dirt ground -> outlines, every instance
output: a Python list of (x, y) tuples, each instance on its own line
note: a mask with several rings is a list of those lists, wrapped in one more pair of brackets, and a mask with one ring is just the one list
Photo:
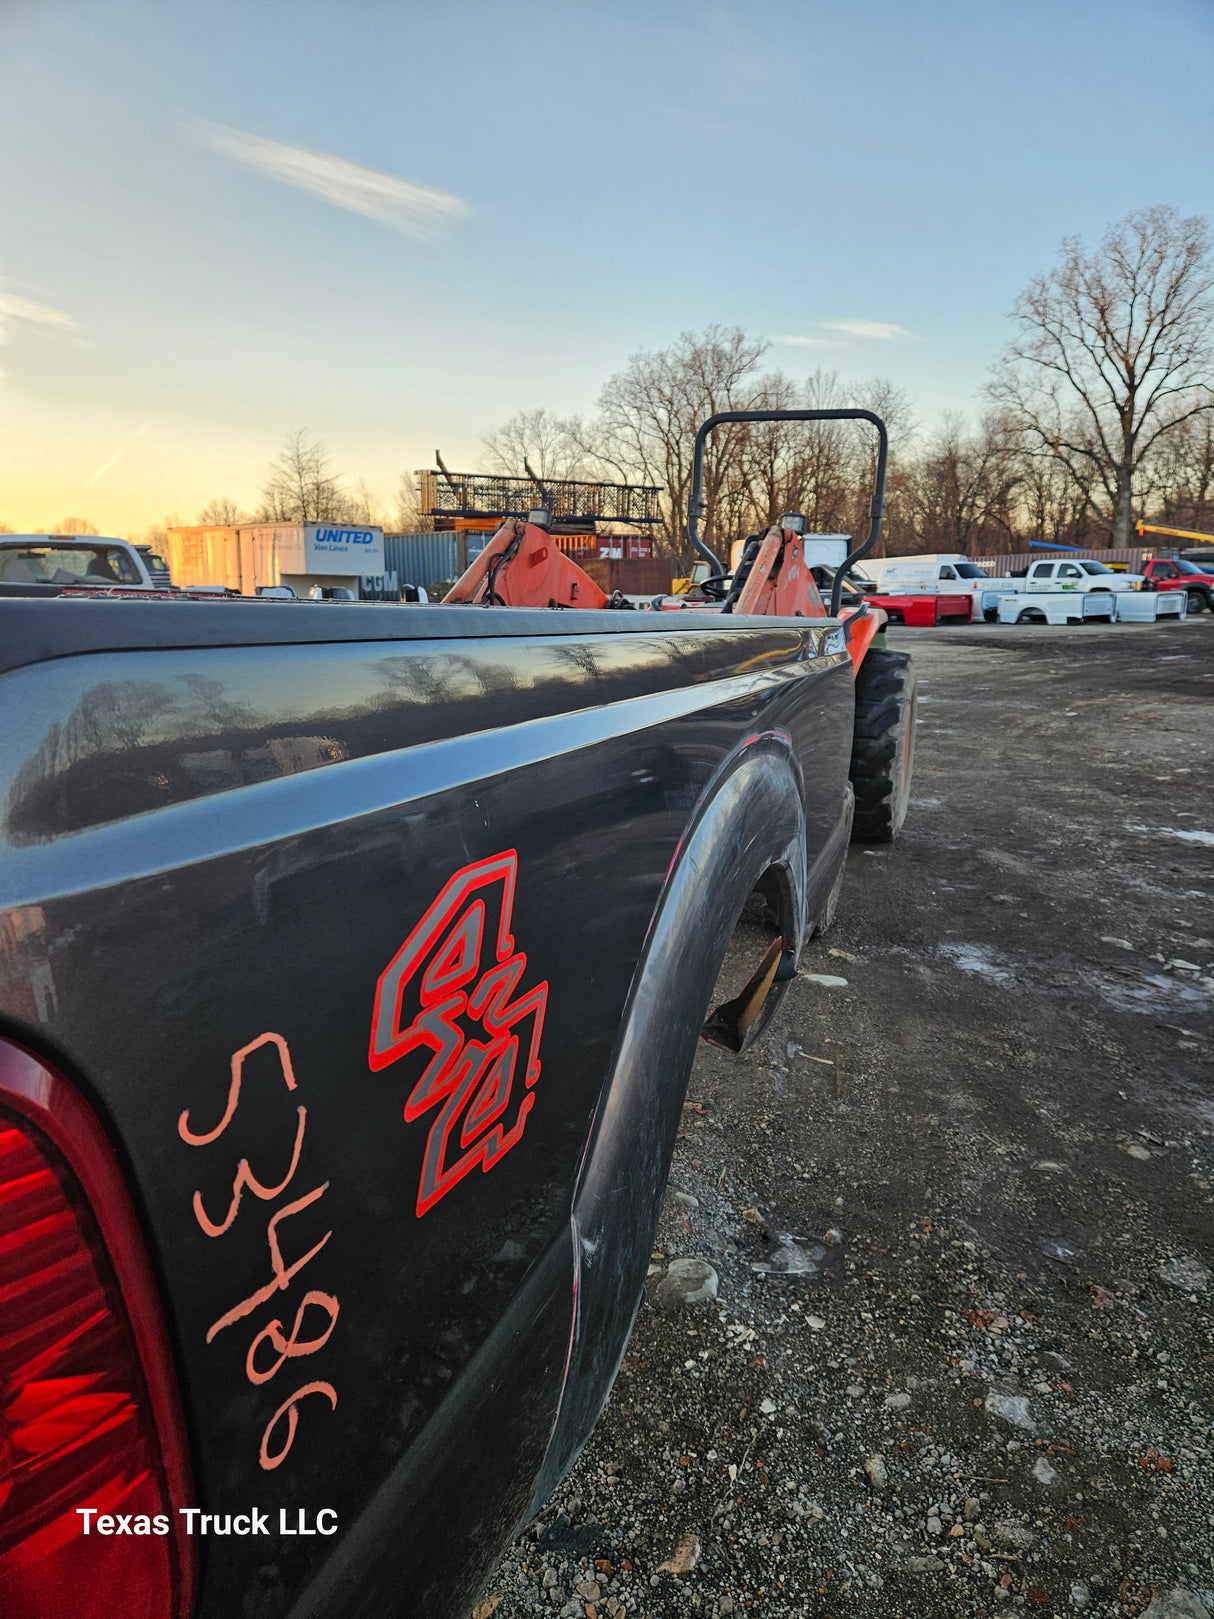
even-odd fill
[[(694, 1072), (648, 1290), (612, 1401), (575, 1472), (506, 1559), (477, 1614), (657, 1618), (737, 1614), (936, 1619), (1012, 1612), (1189, 1619), (1214, 1611), (1214, 1056), (1210, 1012), (1214, 991), (1214, 621), (1208, 613), (1184, 625), (893, 631), (890, 644), (914, 652), (921, 692), (914, 801), (901, 839), (889, 849), (852, 849), (838, 922), (808, 949), (800, 977), (758, 1048), (740, 1060), (705, 1046)], [(681, 1304), (676, 1259), (702, 1260), (710, 1299)]]

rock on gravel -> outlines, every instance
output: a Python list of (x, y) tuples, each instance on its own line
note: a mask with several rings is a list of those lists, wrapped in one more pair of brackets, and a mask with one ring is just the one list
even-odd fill
[(681, 1306), (695, 1306), (717, 1299), (719, 1281), (717, 1271), (705, 1261), (696, 1259), (678, 1259), (671, 1262), (664, 1277), (657, 1287), (657, 1301), (663, 1309), (674, 1310)]
[(886, 1488), (888, 1481), (888, 1473), (885, 1461), (879, 1453), (874, 1453), (866, 1458), (864, 1464), (864, 1470), (874, 1488), (880, 1490)]
[(998, 1544), (1020, 1551), (1028, 1550), (1035, 1544), (1037, 1537), (1026, 1525), (1016, 1520), (1003, 1520), (995, 1523), (993, 1527), (995, 1540)]
[(1012, 1395), (993, 1390), (987, 1394), (984, 1404), (985, 1411), (990, 1415), (998, 1417), (1020, 1428), (1031, 1431), (1033, 1424), (1030, 1401), (1026, 1396)]
[(1156, 1592), (1144, 1613), (1143, 1619), (1210, 1619), (1210, 1611), (1205, 1602), (1194, 1593), (1177, 1587), (1168, 1593)]
[(698, 1563), (701, 1552), (701, 1545), (698, 1537), (693, 1533), (688, 1533), (681, 1538), (669, 1557), (658, 1565), (659, 1572), (666, 1572), (678, 1575), (689, 1573)]
[(1196, 1256), (1181, 1256), (1161, 1266), (1159, 1273), (1161, 1279), (1168, 1285), (1187, 1292), (1202, 1292), (1208, 1286), (1210, 1279), (1210, 1271)]
[(1049, 1486), (1057, 1482), (1058, 1476), (1056, 1471), (1051, 1465), (1045, 1455), (1039, 1455), (1032, 1468), (1033, 1477), (1042, 1485)]

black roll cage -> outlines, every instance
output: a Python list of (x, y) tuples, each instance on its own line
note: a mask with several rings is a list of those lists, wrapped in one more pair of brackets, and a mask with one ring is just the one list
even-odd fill
[(870, 530), (863, 544), (847, 556), (835, 574), (831, 594), (830, 610), (832, 616), (838, 616), (844, 579), (852, 567), (872, 550), (878, 538), (885, 507), (884, 493), (888, 453), (888, 436), (884, 421), (872, 412), (858, 408), (816, 409), (730, 411), (714, 414), (701, 425), (695, 439), (691, 493), (688, 505), (688, 534), (694, 548), (712, 567), (717, 576), (725, 572), (720, 561), (699, 536), (698, 524), (705, 511), (703, 495), (703, 472), (707, 437), (718, 425), (741, 422), (858, 420), (870, 422), (878, 430), (879, 444), (875, 481), (870, 510)]

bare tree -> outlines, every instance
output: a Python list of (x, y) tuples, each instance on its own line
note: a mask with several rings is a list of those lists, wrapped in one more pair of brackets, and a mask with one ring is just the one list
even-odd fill
[[(759, 423), (739, 430), (737, 453), (727, 477), (721, 501), (721, 516), (735, 534), (774, 523), (784, 511), (796, 510), (805, 514), (808, 532), (867, 533), (879, 442), (873, 430), (845, 420)], [(836, 372), (817, 370), (799, 386), (778, 371), (759, 378), (750, 401), (751, 408), (778, 410), (791, 408), (832, 409), (855, 407), (872, 409), (886, 421), (895, 453), (906, 457), (905, 443), (913, 428), (913, 417), (904, 392), (886, 379), (877, 378), (853, 387), (843, 383)]]
[(359, 478), (346, 502), (344, 515), (349, 521), (368, 527), (383, 527), (383, 514), (380, 502), (365, 478)]
[(236, 526), (249, 520), (246, 515), (233, 501), (226, 497), (211, 500), (199, 513), (197, 520), (198, 526)]
[(984, 541), (994, 539), (1002, 546), (1013, 531), (1013, 504), (1020, 483), (1019, 444), (1015, 426), (997, 413), (986, 417), (975, 432), (968, 429), (961, 415), (951, 412), (947, 414), (911, 470), (911, 497), (917, 541), (921, 549), (965, 553), (982, 550)]
[(1135, 502), (1149, 482), (1152, 461), (1166, 437), (1214, 407), (1214, 273), (1206, 220), (1181, 217), (1173, 207), (1158, 206), (1134, 211), (1107, 229), (1097, 249), (1086, 253), (1078, 237), (1065, 240), (1061, 265), (1032, 281), (1013, 307), (1019, 333), (1006, 352), (990, 389), (995, 400), (1009, 409), (1035, 443), (1058, 457), (1078, 486), (1089, 488), (1092, 509), (1117, 546), (1128, 546)]
[(1020, 431), (1014, 455), (1018, 478), (1015, 492), (1013, 525), (1016, 536), (1025, 541), (1036, 540), (1078, 548), (1107, 543), (1107, 530), (1100, 527), (1094, 515), (1093, 474), (1090, 463), (1073, 471), (1034, 435)]
[[(638, 352), (603, 387), (592, 449), (598, 465), (628, 480), (660, 485), (664, 491), (664, 519), (659, 541), (670, 554), (681, 555), (687, 550), (686, 515), (695, 432), (705, 418), (722, 410), (748, 408), (755, 393), (753, 374), (768, 345), (737, 327), (728, 329), (713, 325), (700, 334), (684, 332), (667, 350)], [(744, 433), (729, 427), (713, 435), (706, 455), (704, 490), (707, 511), (701, 531), (711, 546), (721, 525), (720, 507)]]
[[(872, 411), (886, 423), (890, 448), (886, 490), (887, 513), (875, 555), (899, 554), (888, 547), (898, 530), (910, 531), (913, 527), (910, 511), (902, 496), (907, 486), (898, 473), (912, 461), (917, 423), (906, 391), (886, 377), (876, 376), (861, 382), (849, 391), (845, 403)], [(830, 525), (857, 538), (868, 533), (880, 442), (872, 429), (853, 425), (844, 427), (849, 456), (850, 502)]]
[[(868, 491), (860, 489), (867, 474), (870, 484), (877, 443), (847, 421), (761, 422), (740, 430), (736, 459), (748, 497), (745, 510), (736, 513), (723, 503), (722, 516), (758, 528), (777, 521), (782, 512), (797, 510), (805, 515), (810, 532), (836, 532), (850, 527), (851, 511), (858, 497), (867, 501)], [(799, 386), (777, 371), (759, 379), (748, 408), (777, 410), (803, 408), (840, 409), (856, 404), (855, 394), (841, 382), (836, 372), (817, 370)]]
[[(678, 556), (686, 553), (685, 517), (696, 431), (706, 418), (722, 410), (836, 408), (860, 402), (887, 416), (894, 436), (908, 432), (913, 419), (904, 392), (880, 378), (849, 390), (834, 372), (817, 372), (800, 384), (781, 372), (757, 373), (767, 343), (740, 330), (711, 327), (699, 334), (684, 333), (666, 349), (635, 354), (604, 386), (596, 419), (562, 418), (542, 408), (518, 413), (483, 439), (497, 470), (523, 476), (529, 466), (538, 476), (616, 479), (660, 485), (665, 494), (659, 548)], [(812, 530), (850, 529), (854, 512), (862, 508), (865, 526), (877, 445), (847, 422), (733, 424), (710, 438), (705, 460), (705, 538), (722, 552), (729, 541), (772, 522), (785, 510), (803, 510)]]
[(184, 526), (179, 515), (174, 512), (165, 516), (161, 523), (153, 524), (141, 534), (132, 534), (128, 537), (132, 543), (149, 546), (154, 550), (163, 552), (167, 545), (168, 530)]
[[(759, 423), (731, 431), (734, 454), (723, 459), (715, 514), (718, 539), (736, 539), (753, 529), (769, 526), (783, 511), (795, 509), (808, 478), (808, 447), (796, 424)], [(759, 377), (741, 408), (778, 410), (795, 408), (801, 401), (796, 383), (779, 371)]]
[(1154, 480), (1157, 498), (1152, 514), (1167, 525), (1210, 531), (1214, 526), (1214, 413), (1207, 412), (1192, 419), (1162, 441)]
[(517, 412), (500, 425), (489, 429), (481, 440), (489, 454), (490, 470), (510, 476), (528, 476), (528, 466), (539, 479), (576, 479), (587, 475), (586, 433), (578, 418), (563, 418), (542, 407)]
[(313, 438), (302, 428), (290, 433), (281, 453), (271, 466), (258, 517), (262, 521), (297, 523), (344, 520), (348, 510), (348, 501), (335, 474), (323, 443)]
[(90, 536), (97, 535), (100, 531), (86, 517), (72, 516), (63, 519), (55, 525), (44, 531), (50, 534), (73, 535), (83, 535)]
[(423, 511), (415, 474), (407, 472), (401, 472), (395, 496), (395, 515), (396, 531), (400, 533), (434, 532), (434, 520), (432, 514)]

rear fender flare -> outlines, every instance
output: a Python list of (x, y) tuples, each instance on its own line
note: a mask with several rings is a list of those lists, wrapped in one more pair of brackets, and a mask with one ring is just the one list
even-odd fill
[[(751, 739), (723, 767), (676, 857), (636, 975), (574, 1193), (572, 1215), (579, 1269), (575, 1320), (561, 1405), (532, 1503), (537, 1510), (578, 1456), (609, 1393), (638, 1308), (687, 1083), (717, 974), (743, 904), (765, 872), (771, 871), (781, 891), (784, 933), (795, 958), (806, 930), (806, 835), (799, 769), (787, 738), (772, 734)], [(770, 994), (772, 1003), (786, 985), (779, 982)]]

